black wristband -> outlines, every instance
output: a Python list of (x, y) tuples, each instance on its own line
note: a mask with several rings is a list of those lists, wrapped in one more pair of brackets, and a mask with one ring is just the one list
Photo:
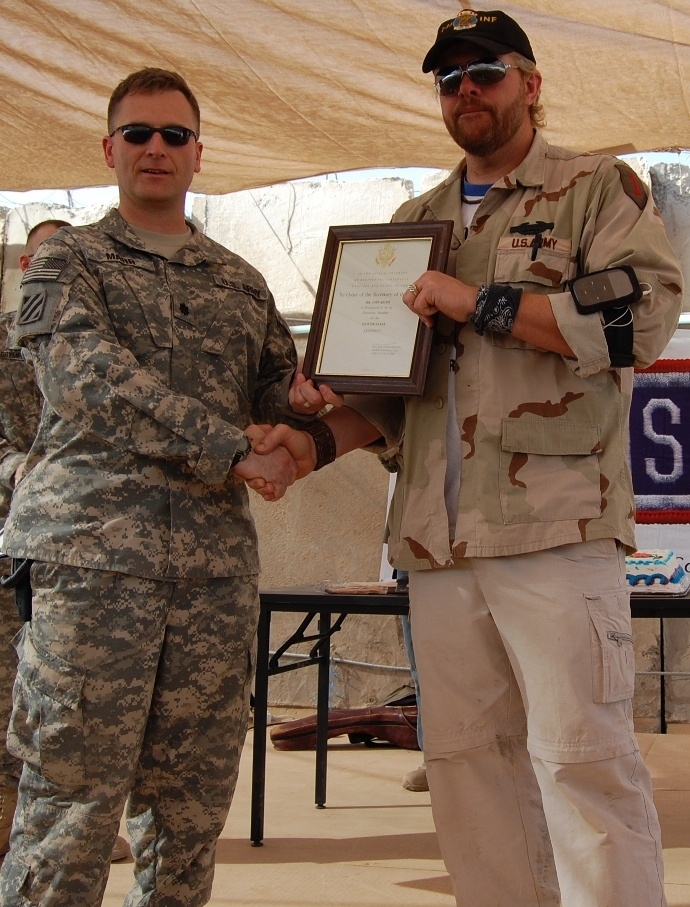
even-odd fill
[(511, 333), (523, 292), (522, 288), (515, 288), (509, 285), (497, 284), (480, 286), (477, 294), (476, 309), (470, 320), (478, 334), (482, 335), (487, 328), (495, 332), (507, 334)]
[(334, 434), (326, 422), (320, 419), (300, 425), (299, 430), (309, 433), (314, 439), (316, 450), (316, 464), (313, 471), (315, 471), (332, 462), (336, 459), (336, 446)]

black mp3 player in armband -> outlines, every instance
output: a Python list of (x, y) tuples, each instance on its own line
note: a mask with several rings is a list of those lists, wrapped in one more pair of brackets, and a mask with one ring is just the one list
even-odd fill
[(641, 300), (643, 292), (633, 268), (629, 266), (621, 266), (583, 275), (567, 282), (578, 312), (585, 315), (612, 308), (621, 308)]

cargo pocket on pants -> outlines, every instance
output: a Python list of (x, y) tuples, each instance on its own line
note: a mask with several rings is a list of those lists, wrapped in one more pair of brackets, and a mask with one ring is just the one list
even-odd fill
[(632, 629), (629, 602), (629, 598), (626, 592), (612, 591), (598, 596), (586, 595), (590, 624), (592, 669), (593, 701), (597, 703), (610, 703), (631, 698), (633, 694), (635, 677)]
[(85, 781), (84, 735), (83, 728), (82, 697), (85, 675), (71, 665), (54, 655), (49, 656), (36, 648), (33, 642), (30, 625), (26, 624), (16, 640), (19, 663), (13, 693), (13, 707), (7, 734), (7, 748), (12, 755), (25, 761), (31, 768), (56, 785), (66, 788), (81, 786)]

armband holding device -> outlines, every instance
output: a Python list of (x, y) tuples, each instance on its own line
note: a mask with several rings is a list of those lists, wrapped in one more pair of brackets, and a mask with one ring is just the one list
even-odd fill
[(613, 367), (626, 367), (634, 365), (633, 342), (633, 319), (630, 305), (639, 301), (644, 294), (632, 266), (624, 266), (593, 272), (570, 280), (567, 285), (572, 295), (576, 309), (580, 314), (587, 315), (602, 312), (605, 336), (609, 353), (609, 358)]

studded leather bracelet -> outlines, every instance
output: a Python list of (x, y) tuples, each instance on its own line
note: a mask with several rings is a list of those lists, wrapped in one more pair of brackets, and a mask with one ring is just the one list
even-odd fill
[(316, 464), (313, 471), (315, 471), (332, 462), (336, 459), (336, 446), (334, 434), (326, 422), (320, 419), (300, 425), (300, 430), (309, 433), (314, 439), (316, 450)]

